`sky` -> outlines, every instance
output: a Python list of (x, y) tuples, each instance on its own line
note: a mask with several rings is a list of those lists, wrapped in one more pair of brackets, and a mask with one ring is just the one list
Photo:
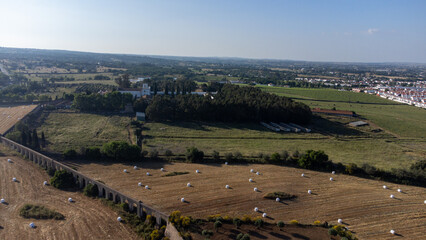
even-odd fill
[(118, 1), (96, 0), (51, 1), (47, 0), (0, 0), (0, 47), (7, 47), (74, 50), (90, 52), (180, 56), (257, 58), (320, 61), (351, 62), (411, 62), (426, 63), (426, 0), (246, 0), (122, 0)]

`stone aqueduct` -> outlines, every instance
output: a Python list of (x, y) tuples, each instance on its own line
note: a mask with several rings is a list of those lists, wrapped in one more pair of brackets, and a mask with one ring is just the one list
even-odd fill
[[(74, 177), (78, 183), (80, 188), (84, 188), (89, 183), (94, 185), (98, 187), (99, 193), (99, 197), (103, 197), (113, 201), (116, 203), (128, 203), (130, 211), (135, 211), (139, 217), (147, 215), (155, 216), (158, 225), (168, 223), (168, 215), (161, 212), (137, 200), (115, 190), (98, 181), (94, 180), (87, 176), (38, 152), (24, 146), (15, 142), (4, 137), (0, 136), (0, 141), (6, 146), (18, 152), (27, 158), (31, 161), (45, 168), (49, 167), (58, 170), (65, 170), (68, 172), (72, 173)], [(167, 224), (169, 228), (170, 224)]]

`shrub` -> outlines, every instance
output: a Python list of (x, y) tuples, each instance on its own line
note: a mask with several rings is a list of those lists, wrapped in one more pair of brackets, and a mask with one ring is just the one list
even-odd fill
[(355, 174), (359, 172), (359, 169), (357, 165), (353, 163), (349, 163), (349, 164), (345, 166), (345, 172), (350, 175)]
[(63, 153), (64, 158), (67, 159), (72, 159), (76, 157), (77, 156), (77, 152), (73, 149), (66, 149)]
[(237, 218), (234, 218), (233, 221), (234, 226), (235, 225), (238, 230), (242, 224), (242, 223), (241, 219)]
[(291, 220), (289, 223), (292, 225), (299, 225), (299, 222), (296, 220)]
[(184, 228), (190, 227), (189, 226), (191, 222), (191, 218), (187, 216), (183, 217), (181, 217), (180, 221), (180, 225)]
[(217, 161), (220, 160), (220, 156), (219, 152), (215, 151), (213, 151), (212, 156), (213, 159)]
[(231, 153), (226, 153), (225, 156), (225, 160), (229, 162), (233, 160), (234, 158), (233, 154)]
[(98, 189), (95, 185), (88, 183), (90, 184), (87, 184), (85, 188), (83, 190), (84, 195), (88, 196), (89, 197), (97, 197), (99, 195), (99, 191)]
[(257, 219), (256, 221), (255, 219), (254, 225), (258, 228), (262, 227), (264, 223), (265, 222), (261, 219)]
[(222, 222), (217, 220), (214, 224), (214, 228), (215, 228), (217, 232), (219, 228), (222, 227)]
[(274, 199), (279, 198), (282, 200), (291, 200), (298, 197), (296, 195), (288, 194), (290, 193), (280, 192), (274, 192), (272, 193), (268, 193), (263, 196), (264, 198), (276, 200)]
[(238, 152), (238, 151), (233, 154), (234, 155), (234, 159), (237, 160), (242, 160), (243, 158), (242, 154), (240, 153), (242, 152)]
[(67, 172), (66, 170), (57, 170), (54, 175), (50, 180), (50, 184), (54, 187), (61, 189), (74, 188), (76, 184), (74, 178), (72, 174)]
[(186, 158), (188, 162), (199, 162), (203, 160), (204, 156), (204, 152), (197, 149), (198, 148), (192, 147), (191, 148), (187, 148), (186, 153)]
[(239, 240), (250, 240), (250, 236), (247, 234), (239, 233), (241, 234), (238, 234), (236, 239)]
[(147, 156), (148, 156), (148, 151), (144, 150), (141, 152), (141, 155), (143, 158)]
[(281, 157), (279, 153), (273, 153), (271, 156), (270, 161), (274, 163), (279, 163), (281, 161)]
[(315, 222), (314, 220), (314, 225), (321, 225), (322, 224), (321, 221), (317, 220)]
[(270, 156), (268, 154), (264, 154), (263, 156), (263, 160), (267, 162), (271, 161), (270, 160)]
[(202, 236), (207, 237), (205, 238), (209, 238), (214, 235), (213, 231), (209, 230), (203, 230), (202, 232)]
[(252, 221), (251, 217), (248, 215), (244, 215), (241, 220), (245, 223), (251, 223)]
[(327, 164), (329, 164), (329, 160), (328, 155), (327, 155), (322, 151), (307, 150), (305, 154), (301, 157), (299, 158), (298, 163), (300, 167), (308, 169), (323, 169), (327, 168)]
[(211, 222), (214, 221), (218, 220), (216, 219), (221, 219), (221, 215), (219, 214), (215, 214), (217, 215), (211, 215), (207, 216), (207, 220)]
[(283, 221), (279, 221), (277, 224), (277, 226), (281, 229), (283, 226), (284, 228), (284, 224), (285, 225)]
[(130, 211), (129, 204), (125, 202), (121, 203), (119, 205), (121, 209), (127, 212), (129, 212)]
[(43, 206), (34, 205), (30, 204), (26, 204), (20, 209), (19, 214), (20, 216), (25, 218), (46, 219), (50, 219), (61, 220), (65, 219), (64, 215), (58, 212), (49, 209)]
[(150, 239), (153, 240), (158, 240), (160, 239), (160, 235), (159, 230), (156, 229), (152, 231), (150, 235)]
[(165, 149), (164, 155), (168, 157), (169, 157), (173, 156), (173, 152), (171, 150), (167, 149), (166, 151)]
[(89, 159), (97, 160), (101, 159), (101, 151), (99, 147), (88, 147), (87, 149), (86, 147), (85, 153), (85, 157)]
[(56, 170), (54, 168), (48, 167), (46, 170), (47, 174), (52, 177), (53, 176), (54, 176)]
[(328, 233), (328, 234), (333, 236), (337, 236), (338, 233), (337, 230), (336, 230), (333, 228), (329, 228)]
[(174, 224), (177, 225), (179, 224), (181, 216), (181, 212), (179, 211), (174, 211), (170, 214), (169, 219), (169, 221)]
[(122, 141), (113, 141), (103, 145), (101, 150), (102, 154), (103, 154), (108, 157), (115, 160), (130, 160), (132, 161), (139, 160), (140, 156), (141, 149), (140, 147), (136, 145), (132, 145), (126, 142)]

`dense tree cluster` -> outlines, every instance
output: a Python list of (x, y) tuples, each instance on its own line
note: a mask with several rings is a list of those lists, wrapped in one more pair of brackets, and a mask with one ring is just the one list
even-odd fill
[(295, 102), (287, 98), (264, 92), (259, 89), (251, 87), (241, 87), (234, 85), (227, 84), (215, 95), (200, 96), (196, 95), (178, 95), (173, 97), (169, 96), (155, 96), (150, 104), (146, 109), (146, 113), (149, 119), (156, 121), (173, 120), (192, 120), (215, 121), (235, 122), (266, 121), (304, 123), (309, 123), (312, 113), (307, 105)]
[(23, 145), (31, 148), (37, 150), (39, 150), (41, 146), (44, 147), (46, 143), (45, 137), (44, 136), (44, 132), (42, 132), (42, 135), (41, 140), (38, 136), (36, 129), (30, 130), (28, 126), (28, 125), (18, 122), (15, 126), (14, 131), (11, 132), (6, 136), (10, 139)]
[(132, 103), (133, 97), (131, 94), (122, 94), (117, 91), (105, 94), (92, 93), (94, 94), (75, 94), (73, 102), (73, 107), (82, 111), (115, 111), (123, 109), (127, 103)]

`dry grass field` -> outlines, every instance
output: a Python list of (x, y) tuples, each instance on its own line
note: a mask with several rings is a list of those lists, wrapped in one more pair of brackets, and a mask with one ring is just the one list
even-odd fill
[(9, 129), (13, 126), (21, 119), (35, 108), (38, 106), (36, 105), (22, 105), (20, 106), (14, 106), (10, 107), (4, 106), (0, 106), (0, 134), (3, 134)]
[[(6, 204), (0, 204), (0, 239), (8, 239), (6, 240), (21, 239), (138, 239), (132, 230), (116, 221), (117, 215), (114, 211), (103, 205), (99, 201), (86, 197), (82, 193), (76, 192), (67, 192), (58, 190), (50, 186), (44, 186), (42, 182), (49, 179), (48, 175), (36, 165), (27, 161), (14, 156), (0, 155), (0, 198), (5, 198)], [(19, 216), (19, 209), (26, 203), (42, 205), (59, 212), (65, 216), (65, 220), (46, 220), (26, 219)], [(35, 230), (29, 227), (29, 222), (34, 222), (36, 226)], [(70, 196), (76, 201), (72, 204), (67, 201)], [(14, 163), (7, 163), (8, 158), (12, 159)], [(13, 177), (17, 178), (18, 182), (12, 182)]]
[[(271, 222), (296, 220), (305, 224), (312, 224), (315, 220), (326, 221), (333, 224), (337, 224), (337, 219), (341, 218), (350, 230), (354, 231), (360, 239), (397, 239), (403, 237), (407, 239), (422, 239), (426, 230), (426, 189), (422, 188), (388, 183), (344, 175), (319, 172), (271, 165), (231, 165), (209, 164), (163, 163), (138, 163), (139, 170), (132, 169), (135, 163), (119, 164), (75, 162), (69, 164), (86, 174), (105, 183), (111, 187), (169, 213), (175, 210), (180, 210), (185, 214), (198, 218), (204, 218), (212, 214), (228, 215), (232, 217), (246, 215), (258, 216), (262, 215), (253, 211), (254, 207), (258, 207), (261, 211), (267, 213)], [(281, 191), (297, 195), (296, 200), (277, 202), (273, 200), (264, 199), (262, 195), (276, 191)], [(188, 174), (167, 177), (163, 175), (174, 171), (179, 172), (189, 172)], [(138, 187), (138, 182), (149, 186), (148, 190), (142, 187)], [(393, 228), (399, 235), (392, 236), (389, 232)], [(250, 172), (250, 168), (260, 172), (260, 176)], [(187, 202), (183, 203), (179, 200), (183, 197)], [(313, 195), (307, 194), (308, 190), (312, 190)], [(185, 186), (189, 181), (193, 187)], [(387, 185), (389, 189), (383, 189), (382, 185)], [(250, 183), (248, 178), (253, 178), (254, 182)], [(254, 186), (258, 188), (258, 192), (253, 191)], [(397, 192), (398, 187), (402, 189), (402, 193)], [(123, 169), (127, 169), (129, 173), (123, 173)], [(226, 189), (224, 185), (230, 185), (230, 189)], [(389, 198), (391, 194), (395, 195), (394, 199)], [(159, 171), (162, 166), (166, 172)], [(195, 173), (195, 169), (199, 169), (200, 173)], [(147, 176), (145, 172), (150, 172), (151, 176)], [(329, 181), (330, 177), (334, 177), (334, 181)], [(301, 173), (305, 173), (305, 177), (301, 177)]]

